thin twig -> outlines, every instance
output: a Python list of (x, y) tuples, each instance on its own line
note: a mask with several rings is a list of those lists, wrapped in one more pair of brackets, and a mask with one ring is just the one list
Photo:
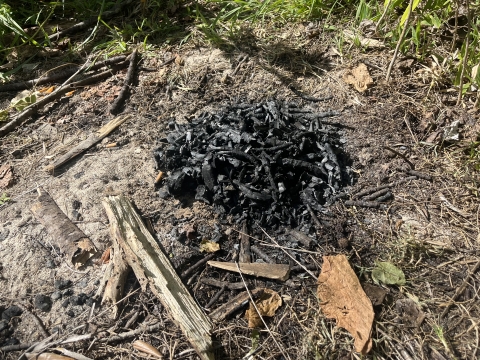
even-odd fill
[(375, 27), (374, 32), (376, 34), (377, 34), (379, 26), (380, 26), (386, 15), (392, 1), (393, 0), (388, 0), (388, 2), (382, 14)]
[(457, 289), (455, 293), (450, 302), (449, 302), (444, 310), (441, 315), (440, 318), (444, 318), (447, 314), (449, 311), (451, 307), (458, 298), (465, 290), (467, 286), (473, 275), (477, 272), (480, 267), (480, 260), (478, 260), (474, 267), (469, 271), (467, 276), (463, 282)]
[(135, 68), (137, 61), (138, 52), (136, 48), (132, 54), (130, 59), (130, 63), (127, 72), (123, 85), (117, 97), (113, 103), (110, 109), (110, 114), (117, 114), (125, 101), (127, 96), (129, 92), (130, 86), (133, 82), (135, 72)]
[(410, 0), (409, 5), (409, 12), (403, 28), (402, 32), (398, 41), (395, 49), (394, 54), (387, 70), (386, 79), (387, 83), (389, 80), (390, 76), (393, 66), (398, 55), (398, 52), (401, 45), (403, 41), (413, 10), (413, 1), (415, 0)]
[(459, 106), (461, 102), (463, 94), (463, 90), (464, 78), (465, 69), (467, 65), (469, 48), (470, 43), (469, 42), (469, 37), (471, 28), (470, 24), (471, 20), (470, 10), (469, 5), (470, 1), (468, 0), (466, 1), (467, 19), (467, 32), (465, 42), (465, 53), (463, 58), (459, 87), (459, 91), (457, 100), (456, 105)]

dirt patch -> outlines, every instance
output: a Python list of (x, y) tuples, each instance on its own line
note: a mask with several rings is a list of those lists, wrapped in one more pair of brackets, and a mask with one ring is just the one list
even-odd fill
[[(403, 84), (396, 89), (381, 84), (383, 73), (375, 69), (386, 66), (387, 59), (359, 54), (358, 61), (375, 61), (376, 67), (368, 67), (375, 85), (361, 95), (342, 81), (342, 72), (347, 67), (335, 53), (317, 57), (320, 45), (315, 43), (303, 53), (289, 43), (267, 44), (259, 42), (246, 61), (240, 63), (246, 53), (205, 48), (185, 49), (180, 53), (181, 61), (151, 72), (141, 72), (125, 112), (135, 116), (102, 142), (51, 176), (42, 170), (51, 161), (109, 121), (108, 105), (124, 79), (121, 73), (101, 84), (91, 86), (50, 107), (33, 122), (5, 138), (0, 146), (1, 162), (13, 165), (15, 184), (7, 189), (11, 200), (0, 208), (0, 255), (2, 267), (1, 311), (18, 304), (27, 310), (10, 318), (0, 334), (1, 346), (30, 343), (43, 339), (44, 335), (32, 314), (36, 314), (49, 334), (58, 331), (61, 335), (88, 333), (110, 336), (157, 320), (162, 323), (161, 331), (141, 336), (171, 358), (182, 355), (195, 359), (188, 342), (170, 320), (166, 311), (151, 293), (140, 294), (137, 280), (131, 275), (124, 293), (128, 296), (118, 320), (111, 319), (94, 297), (106, 267), (98, 258), (111, 244), (106, 214), (101, 204), (103, 196), (123, 193), (131, 198), (180, 273), (205, 256), (198, 251), (201, 239), (218, 235), (221, 248), (216, 259), (230, 261), (238, 247), (240, 226), (229, 219), (220, 221), (208, 205), (190, 199), (162, 198), (153, 185), (157, 172), (152, 152), (158, 147), (157, 140), (165, 135), (169, 119), (186, 122), (193, 117), (235, 101), (256, 102), (273, 98), (297, 102), (318, 112), (329, 109), (343, 111), (337, 120), (345, 124), (346, 151), (352, 158), (355, 178), (343, 195), (329, 207), (329, 215), (321, 218), (327, 224), (316, 232), (320, 244), (310, 251), (280, 234), (269, 234), (290, 250), (290, 256), (276, 247), (265, 237), (253, 240), (274, 262), (307, 265), (318, 275), (323, 255), (342, 253), (347, 255), (362, 284), (371, 284), (370, 271), (376, 261), (390, 261), (402, 269), (408, 278), (406, 287), (383, 286), (384, 293), (376, 291), (373, 355), (386, 358), (405, 350), (414, 358), (430, 359), (438, 352), (445, 358), (467, 358), (474, 353), (476, 322), (480, 317), (476, 306), (478, 275), (468, 276), (468, 267), (477, 261), (478, 239), (476, 179), (457, 178), (459, 172), (440, 162), (438, 155), (440, 148), (422, 146), (420, 141), (431, 134), (422, 125), (429, 112), (403, 93), (409, 92)], [(286, 282), (248, 279), (253, 286), (271, 288), (279, 293), (285, 303), (267, 323), (276, 341), (262, 329), (256, 355), (266, 358), (281, 358), (282, 351), (292, 359), (327, 358), (349, 358), (354, 355), (353, 338), (320, 313), (315, 280), (300, 268)], [(93, 242), (100, 251), (98, 256), (80, 270), (73, 269), (58, 252), (45, 230), (33, 217), (30, 208), (36, 199), (35, 188), (40, 185), (49, 193), (61, 208)], [(214, 333), (219, 359), (240, 359), (252, 348), (252, 332), (241, 312), (216, 326)], [(241, 282), (240, 276), (207, 267), (184, 279), (201, 307), (205, 307), (220, 289), (201, 282), (204, 277), (233, 283)], [(383, 208), (346, 207), (344, 202), (360, 191), (390, 183), (393, 197)], [(75, 350), (93, 358), (115, 359), (131, 353), (130, 340), (89, 347), (91, 340), (77, 343)], [(310, 103), (300, 99), (287, 88), (291, 84), (312, 96), (334, 95), (333, 99), (322, 103)], [(463, 306), (453, 306), (445, 316), (440, 316), (446, 304), (466, 278), (469, 284), (458, 299)], [(173, 54), (153, 51), (145, 56), (145, 67), (154, 68)], [(415, 170), (432, 177), (432, 181), (419, 178), (401, 183), (411, 169), (403, 157), (415, 164)], [(239, 290), (225, 289), (211, 307), (219, 306), (238, 294)], [(52, 309), (35, 307), (37, 295), (46, 295), (53, 300)], [(320, 75), (314, 70), (326, 65), (332, 68)], [(59, 287), (59, 280), (71, 280), (66, 287)], [(17, 358), (16, 353), (6, 353), (5, 359)], [(104, 145), (115, 142), (120, 145), (109, 149)], [(187, 229), (194, 224), (197, 235)], [(384, 147), (394, 148), (402, 157)], [(468, 128), (468, 115), (463, 127)]]

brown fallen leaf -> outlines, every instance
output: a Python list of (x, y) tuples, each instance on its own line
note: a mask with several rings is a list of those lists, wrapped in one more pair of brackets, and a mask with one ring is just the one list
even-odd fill
[(248, 321), (248, 328), (257, 328), (263, 326), (263, 323), (259, 315), (264, 316), (270, 317), (275, 315), (276, 311), (282, 304), (282, 300), (280, 296), (276, 291), (269, 289), (264, 289), (263, 294), (254, 302), (259, 312), (256, 311), (255, 307), (251, 301), (250, 306), (248, 310), (246, 311), (245, 316)]
[(0, 167), (0, 188), (6, 188), (12, 185), (14, 181), (13, 173), (13, 169), (11, 165), (5, 164), (1, 166)]
[(71, 91), (66, 93), (65, 96), (67, 97), (71, 97), (75, 92), (75, 90), (73, 90)]
[(346, 83), (354, 86), (357, 91), (362, 92), (366, 91), (368, 88), (374, 84), (374, 82), (369, 73), (366, 64), (360, 63), (356, 68), (350, 69), (346, 71), (343, 75), (343, 79)]
[(337, 326), (346, 329), (355, 339), (355, 350), (362, 354), (368, 353), (371, 349), (372, 345), (371, 334), (374, 315), (372, 304), (362, 288), (358, 279), (351, 267), (345, 255), (339, 255), (335, 256), (323, 256), (324, 260), (321, 273), (318, 279), (318, 287), (317, 294), (321, 302), (321, 307), (322, 311), (327, 318), (333, 318), (337, 320)]
[(145, 354), (153, 356), (156, 358), (161, 359), (163, 358), (162, 354), (154, 347), (148, 343), (145, 342), (140, 340), (138, 340), (133, 343), (134, 350), (135, 349)]
[(111, 254), (111, 249), (109, 246), (103, 253), (100, 260), (102, 264), (108, 264), (110, 260)]
[(203, 239), (200, 244), (200, 252), (203, 252), (212, 253), (217, 251), (220, 250), (220, 245), (217, 243), (212, 241), (206, 240), (208, 239)]
[(55, 86), (50, 86), (52, 87), (48, 87), (42, 88), (38, 91), (43, 94), (48, 94), (52, 93), (55, 89)]

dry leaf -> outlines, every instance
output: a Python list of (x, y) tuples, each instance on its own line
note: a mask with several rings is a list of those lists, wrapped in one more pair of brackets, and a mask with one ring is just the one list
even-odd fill
[(6, 164), (0, 166), (0, 188), (6, 188), (12, 185), (14, 180), (13, 173), (13, 169), (10, 165)]
[(74, 94), (75, 90), (73, 90), (71, 91), (66, 93), (65, 95), (66, 97), (70, 97)]
[(26, 356), (28, 360), (72, 360), (72, 358), (66, 356), (60, 355), (53, 353), (44, 353), (40, 354), (34, 353), (27, 353)]
[(220, 245), (217, 243), (205, 239), (201, 241), (200, 246), (200, 250), (201, 252), (205, 252), (212, 253), (217, 251), (220, 250)]
[(349, 30), (344, 30), (344, 34), (346, 38), (349, 42), (353, 42), (356, 40), (355, 39), (359, 42), (362, 47), (374, 49), (381, 49), (385, 47), (385, 44), (381, 41), (375, 39), (364, 37), (363, 36), (359, 34), (355, 34), (355, 33)]
[(184, 65), (184, 59), (179, 55), (178, 54), (175, 58), (175, 63), (180, 66)]
[(105, 264), (109, 263), (111, 255), (111, 249), (110, 247), (106, 249), (102, 255), (100, 261), (101, 259), (101, 263)]
[(40, 93), (45, 94), (49, 94), (53, 92), (55, 90), (55, 86), (50, 86), (52, 87), (46, 87), (39, 90)]
[(369, 73), (366, 65), (361, 63), (356, 68), (346, 71), (343, 76), (343, 80), (348, 84), (353, 85), (357, 91), (362, 92), (366, 91), (374, 83)]
[(163, 357), (159, 351), (156, 348), (149, 344), (143, 341), (139, 340), (138, 340), (133, 343), (133, 346), (135, 349), (148, 355), (151, 355), (159, 359), (162, 359)]
[(337, 320), (337, 326), (346, 329), (355, 339), (355, 350), (363, 354), (368, 353), (371, 349), (372, 345), (371, 334), (374, 315), (372, 304), (362, 288), (358, 279), (351, 267), (345, 255), (338, 255), (336, 256), (323, 256), (324, 260), (321, 273), (318, 279), (318, 288), (317, 292), (318, 296), (321, 301), (321, 307), (322, 311), (327, 318), (333, 318)]
[(245, 316), (248, 321), (248, 328), (254, 328), (261, 327), (263, 323), (259, 315), (264, 316), (274, 316), (276, 311), (282, 304), (282, 300), (280, 296), (276, 291), (269, 289), (264, 289), (264, 291), (260, 298), (255, 301), (256, 306), (259, 312), (256, 311), (255, 307), (251, 301), (250, 306), (248, 310), (246, 311)]

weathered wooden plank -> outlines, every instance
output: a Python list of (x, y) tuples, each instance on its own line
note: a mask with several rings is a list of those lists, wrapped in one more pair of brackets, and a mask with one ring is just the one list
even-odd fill
[(111, 225), (112, 233), (125, 252), (127, 262), (132, 268), (143, 289), (149, 286), (152, 291), (159, 299), (182, 330), (202, 360), (214, 360), (211, 335), (212, 327), (210, 320), (199, 307), (175, 271), (168, 258), (163, 252), (144, 224), (140, 216), (135, 210), (131, 202), (124, 195), (106, 197), (103, 202)]

